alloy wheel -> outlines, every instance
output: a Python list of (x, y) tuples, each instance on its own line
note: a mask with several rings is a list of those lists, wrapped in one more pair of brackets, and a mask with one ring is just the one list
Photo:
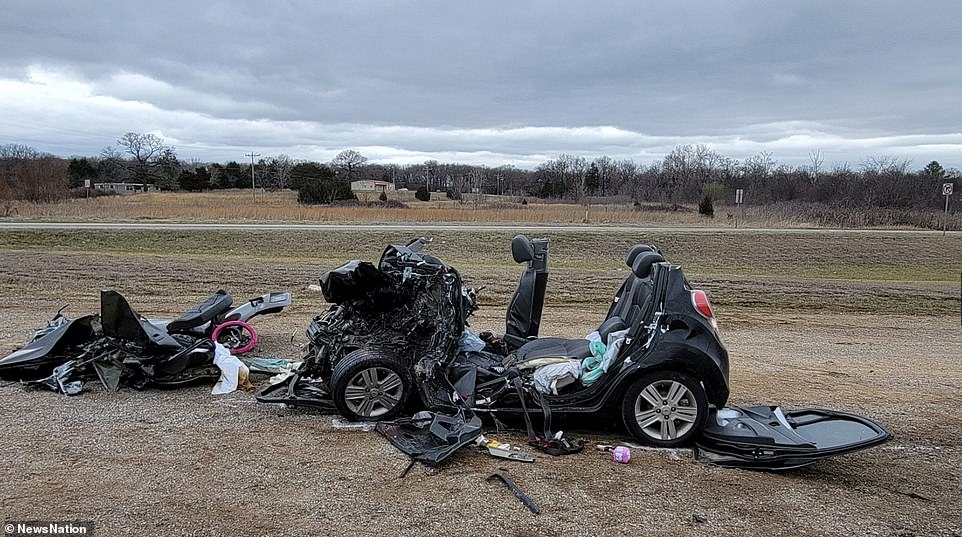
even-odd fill
[(376, 418), (390, 412), (402, 401), (404, 385), (400, 376), (390, 369), (382, 367), (371, 367), (360, 371), (350, 379), (344, 391), (344, 402), (351, 411), (360, 416), (367, 418)]
[(653, 382), (640, 391), (634, 405), (634, 417), (639, 427), (646, 435), (658, 440), (674, 440), (687, 434), (695, 425), (698, 415), (697, 401), (693, 393), (683, 384), (675, 380), (667, 379)]

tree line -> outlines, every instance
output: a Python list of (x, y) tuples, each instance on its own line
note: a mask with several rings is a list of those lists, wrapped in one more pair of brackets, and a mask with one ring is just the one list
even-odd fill
[(747, 205), (761, 205), (779, 202), (807, 202), (839, 207), (864, 208), (938, 209), (942, 208), (941, 183), (959, 182), (962, 172), (955, 169), (945, 170), (936, 160), (914, 170), (910, 161), (890, 156), (870, 156), (853, 166), (840, 162), (828, 167), (819, 151), (812, 151), (808, 163), (799, 167), (780, 164), (767, 151), (742, 160), (727, 157), (703, 145), (680, 145), (660, 160), (642, 165), (630, 159), (594, 158), (563, 154), (528, 170), (509, 165), (495, 167), (431, 161), (407, 165), (371, 163), (356, 150), (344, 150), (329, 162), (298, 160), (286, 155), (263, 157), (253, 163), (184, 161), (157, 135), (128, 132), (118, 139), (117, 145), (104, 148), (98, 156), (63, 159), (20, 144), (0, 145), (0, 198), (47, 202), (65, 198), (87, 182), (129, 182), (155, 185), (163, 190), (198, 191), (255, 187), (269, 190), (296, 189), (303, 203), (324, 203), (351, 198), (350, 182), (360, 180), (375, 180), (393, 183), (395, 187), (444, 193), (447, 197), (459, 200), (470, 194), (498, 194), (507, 196), (567, 200), (578, 203), (621, 202), (676, 204), (732, 203), (735, 190), (743, 188)]

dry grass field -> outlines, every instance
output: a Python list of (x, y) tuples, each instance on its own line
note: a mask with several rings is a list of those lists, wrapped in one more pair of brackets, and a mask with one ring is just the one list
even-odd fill
[[(711, 292), (732, 362), (732, 404), (781, 404), (789, 408), (821, 406), (869, 415), (893, 429), (896, 440), (878, 449), (826, 461), (803, 471), (768, 473), (716, 468), (694, 463), (689, 452), (635, 451), (631, 465), (618, 465), (593, 448), (569, 457), (540, 456), (531, 466), (501, 461), (465, 449), (434, 474), (418, 469), (398, 480), (407, 459), (374, 433), (339, 430), (315, 412), (254, 404), (249, 392), (214, 398), (205, 385), (181, 390), (107, 393), (96, 387), (75, 398), (26, 391), (16, 384), (0, 385), (0, 419), (4, 423), (0, 475), (0, 509), (5, 520), (40, 518), (96, 520), (98, 535), (458, 535), (482, 533), (500, 535), (856, 535), (860, 536), (962, 535), (962, 509), (957, 497), (962, 465), (960, 394), (962, 389), (959, 278), (962, 267), (962, 237), (923, 233), (640, 231), (629, 236), (591, 232), (550, 232), (552, 253), (543, 334), (581, 337), (595, 327), (625, 272), (620, 259), (629, 243), (656, 243), (672, 261), (683, 265), (692, 283)], [(269, 290), (293, 290), (296, 304), (284, 313), (257, 322), (262, 337), (254, 355), (294, 358), (308, 320), (327, 306), (320, 294), (307, 289), (324, 271), (349, 258), (376, 259), (385, 243), (410, 238), (404, 231), (0, 231), (0, 355), (12, 350), (64, 303), (74, 315), (96, 311), (101, 287), (120, 289), (143, 314), (152, 317), (174, 316), (218, 287), (228, 288), (238, 300)], [(434, 233), (433, 252), (460, 269), (471, 286), (485, 286), (474, 328), (503, 332), (504, 309), (521, 270), (509, 259), (510, 232), (447, 231)], [(506, 472), (541, 505), (542, 515), (530, 514), (504, 489), (484, 481), (491, 472)], [(575, 423), (575, 433), (593, 445), (625, 438), (617, 428), (597, 430)], [(493, 437), (523, 444), (523, 435), (513, 431)]]
[[(18, 203), (10, 206), (10, 220), (58, 221), (189, 222), (237, 222), (402, 223), (476, 223), (633, 225), (646, 226), (698, 226), (722, 228), (734, 227), (737, 214), (740, 227), (771, 228), (853, 227), (917, 227), (940, 228), (942, 214), (876, 210), (864, 211), (815, 207), (770, 206), (748, 207), (739, 212), (732, 206), (716, 205), (714, 219), (698, 215), (695, 206), (665, 206), (658, 204), (601, 203), (590, 206), (526, 198), (528, 205), (522, 205), (519, 197), (485, 195), (479, 198), (467, 193), (463, 202), (446, 199), (443, 193), (433, 193), (430, 202), (415, 201), (412, 192), (395, 192), (389, 196), (406, 204), (408, 208), (305, 206), (297, 203), (295, 191), (259, 192), (255, 201), (250, 192), (233, 190), (201, 193), (153, 193), (68, 200), (45, 204)], [(962, 216), (955, 215), (947, 218), (948, 229), (962, 230)], [(361, 193), (360, 201), (376, 202), (377, 195)]]

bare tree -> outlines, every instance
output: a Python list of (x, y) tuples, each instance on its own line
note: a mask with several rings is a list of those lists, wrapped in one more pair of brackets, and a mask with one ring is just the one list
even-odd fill
[(266, 161), (266, 175), (264, 181), (264, 187), (270, 190), (275, 190), (285, 188), (288, 184), (293, 167), (295, 163), (288, 155), (282, 154), (275, 157), (269, 157)]
[(128, 169), (133, 177), (144, 186), (145, 191), (147, 183), (158, 178), (159, 161), (168, 149), (162, 138), (152, 133), (143, 133), (127, 132), (118, 141), (118, 145), (124, 148), (131, 158), (128, 165)]
[(811, 169), (810, 180), (812, 185), (814, 185), (818, 182), (820, 171), (820, 169), (824, 159), (820, 151), (816, 149), (809, 153), (809, 159), (811, 163)]
[(778, 164), (774, 159), (771, 152), (763, 151), (758, 154), (746, 158), (741, 167), (747, 175), (754, 178), (770, 176)]
[(484, 197), (484, 193), (483, 190), (487, 175), (485, 169), (481, 167), (476, 167), (469, 172), (468, 180), (474, 195), (474, 202), (475, 208), (478, 208)]
[(356, 176), (358, 169), (366, 163), (368, 159), (355, 150), (344, 150), (337, 154), (331, 163), (334, 168), (345, 172), (347, 181), (350, 182), (356, 180)]
[(860, 163), (860, 168), (863, 173), (880, 175), (885, 173), (898, 174), (905, 174), (910, 166), (911, 161), (907, 159), (901, 159), (892, 155), (874, 155), (863, 159)]
[(29, 146), (18, 144), (0, 145), (0, 193), (6, 198), (20, 199), (38, 202), (47, 202), (59, 200), (67, 196), (68, 190), (67, 162), (50, 154), (40, 152)]

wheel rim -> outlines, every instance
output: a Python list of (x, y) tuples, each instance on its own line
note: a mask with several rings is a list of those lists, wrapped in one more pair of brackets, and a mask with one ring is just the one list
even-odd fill
[(373, 418), (384, 415), (392, 410), (400, 403), (404, 388), (401, 377), (392, 370), (381, 367), (375, 367), (361, 370), (347, 384), (344, 394), (345, 403), (349, 410), (362, 417)]
[(674, 440), (683, 436), (690, 432), (694, 426), (698, 413), (697, 403), (693, 393), (683, 383), (672, 380), (660, 380), (652, 383), (645, 387), (637, 397), (634, 407), (635, 420), (642, 431), (651, 438), (661, 440)]

